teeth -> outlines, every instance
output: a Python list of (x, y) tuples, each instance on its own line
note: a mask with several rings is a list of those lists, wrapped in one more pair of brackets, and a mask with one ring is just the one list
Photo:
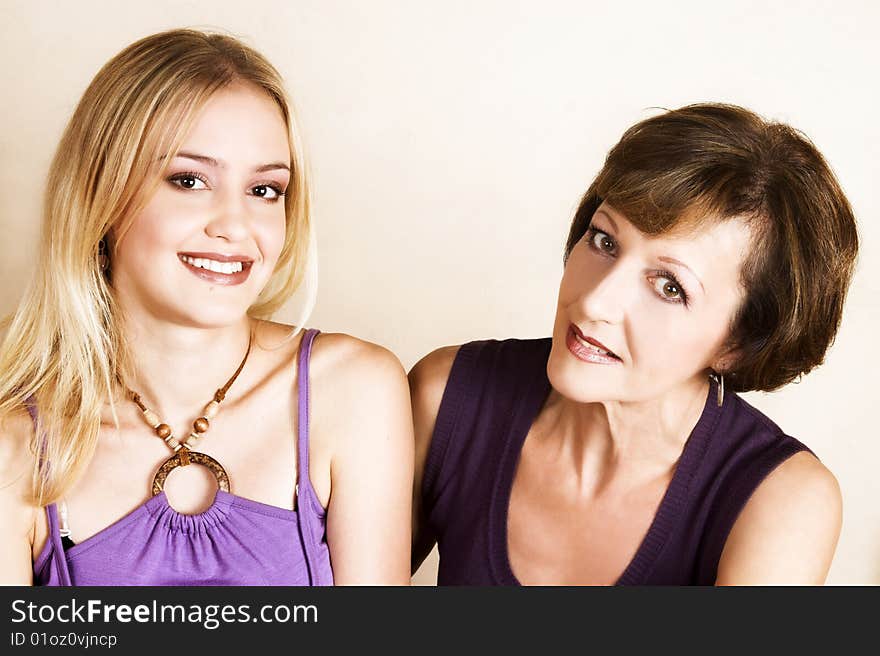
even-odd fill
[(181, 259), (193, 266), (219, 273), (228, 275), (240, 272), (243, 268), (243, 264), (239, 261), (233, 262), (220, 262), (204, 258), (195, 258), (188, 256), (181, 256)]
[(585, 341), (575, 334), (575, 337), (578, 342), (585, 347), (599, 354), (607, 355), (612, 357), (616, 357), (610, 352), (602, 349), (590, 343)]

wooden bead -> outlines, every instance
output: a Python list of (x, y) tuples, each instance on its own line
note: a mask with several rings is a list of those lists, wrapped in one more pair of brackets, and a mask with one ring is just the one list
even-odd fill
[(160, 438), (164, 439), (168, 437), (172, 434), (172, 429), (166, 424), (162, 423), (155, 427), (155, 429), (157, 434)]
[(180, 442), (172, 435), (168, 435), (164, 440), (170, 447), (176, 451), (181, 447)]
[(202, 441), (201, 436), (195, 433), (191, 433), (185, 440), (185, 445), (189, 448), (193, 448), (197, 446)]
[(215, 417), (218, 411), (219, 405), (218, 401), (212, 401), (206, 405), (204, 409), (203, 416), (209, 420)]
[(199, 433), (203, 433), (207, 431), (210, 425), (209, 420), (205, 417), (199, 417), (193, 422), (193, 426), (194, 432)]

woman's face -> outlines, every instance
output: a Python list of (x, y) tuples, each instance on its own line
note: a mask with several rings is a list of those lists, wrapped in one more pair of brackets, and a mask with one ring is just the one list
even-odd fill
[(744, 221), (735, 219), (709, 224), (685, 234), (676, 233), (650, 237), (636, 229), (625, 216), (604, 202), (596, 211), (587, 232), (570, 253), (561, 282), (548, 373), (552, 385), (561, 395), (579, 402), (612, 401), (641, 401), (656, 398), (679, 386), (692, 383), (706, 375), (708, 367), (723, 367), (723, 353), (732, 319), (744, 296), (740, 284), (740, 268), (749, 246), (750, 230)]
[(134, 217), (130, 228), (118, 243), (111, 259), (112, 284), (127, 315), (147, 314), (155, 318), (184, 325), (210, 327), (228, 325), (241, 320), (270, 278), (284, 243), (286, 219), (283, 197), (290, 180), (290, 159), (287, 129), (279, 107), (266, 93), (253, 86), (239, 84), (219, 91), (208, 101), (147, 205)]

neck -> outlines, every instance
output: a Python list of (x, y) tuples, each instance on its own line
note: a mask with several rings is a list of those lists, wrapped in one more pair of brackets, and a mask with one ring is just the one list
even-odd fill
[[(212, 328), (186, 326), (157, 321), (127, 321), (125, 327), (125, 334), (134, 371), (130, 380), (126, 380), (125, 384), (140, 395), (144, 403), (158, 414), (162, 419), (173, 426), (177, 423), (189, 423), (213, 397), (216, 390), (226, 384), (238, 367), (246, 353), (251, 330), (251, 320), (246, 316), (233, 325)], [(229, 392), (230, 396), (235, 397), (234, 385)], [(237, 383), (244, 376), (244, 369)]]
[(624, 473), (630, 477), (650, 477), (670, 472), (680, 456), (686, 441), (699, 420), (709, 391), (709, 381), (699, 376), (650, 401), (578, 403), (553, 392), (545, 407), (546, 422), (539, 433), (556, 441), (561, 449), (580, 471), (584, 487), (600, 488), (617, 474)]

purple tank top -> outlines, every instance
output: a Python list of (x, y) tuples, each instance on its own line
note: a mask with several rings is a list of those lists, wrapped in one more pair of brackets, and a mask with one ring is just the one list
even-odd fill
[[(507, 515), (515, 470), (523, 443), (551, 388), (545, 371), (552, 341), (548, 339), (471, 342), (459, 348), (440, 405), (424, 473), (422, 495), (429, 528), (437, 539), (440, 558), (438, 585), (519, 585), (509, 562), (507, 546)], [(726, 392), (722, 408), (716, 405), (716, 387), (713, 382), (700, 418), (686, 443), (673, 476), (651, 524), (636, 553), (616, 583), (620, 585), (714, 585), (722, 549), (735, 520), (756, 487), (781, 462), (807, 447), (782, 432), (775, 424), (735, 394)]]
[(185, 515), (173, 509), (162, 492), (107, 528), (64, 551), (59, 532), (58, 512), (54, 503), (46, 507), (50, 532), (46, 544), (33, 566), (35, 585), (322, 585), (333, 585), (333, 578), (325, 532), (326, 517), (309, 479), (309, 362), (312, 343), (319, 331), (312, 329), (303, 334), (298, 360), (297, 508), (289, 510), (244, 498), (218, 490), (211, 506), (201, 514)]

